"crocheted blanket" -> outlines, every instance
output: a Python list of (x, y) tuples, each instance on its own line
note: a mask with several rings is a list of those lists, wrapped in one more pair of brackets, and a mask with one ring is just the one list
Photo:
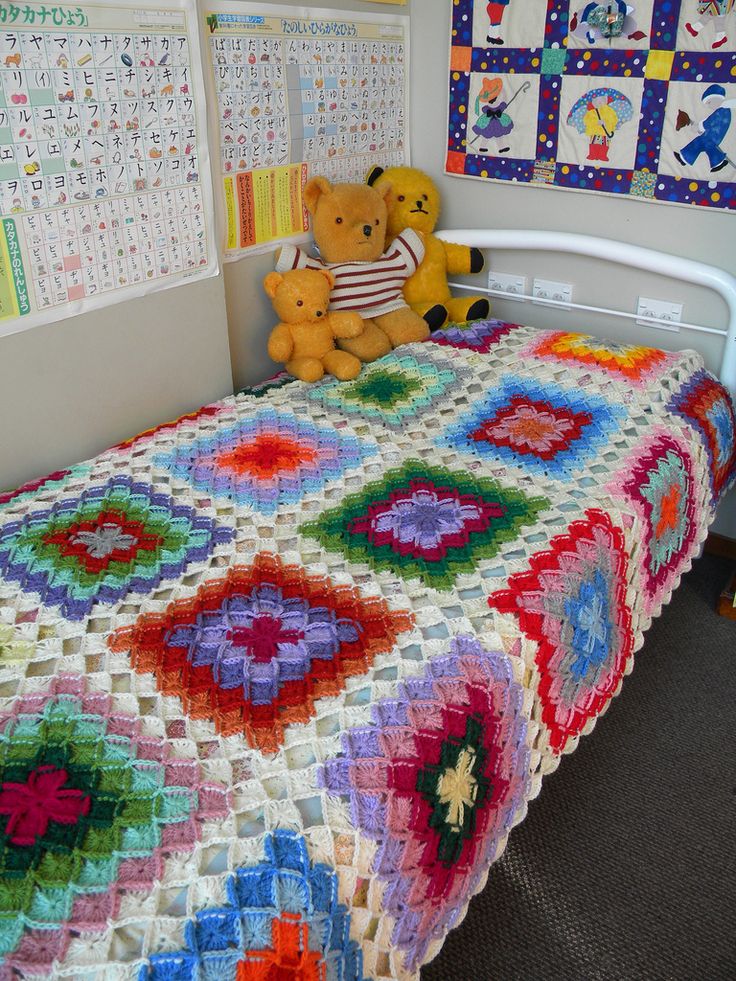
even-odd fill
[(134, 438), (87, 462), (0, 497), (0, 978), (133, 979), (144, 981), (347, 981), (415, 978), (456, 924), (545, 776), (594, 724), (618, 692), (649, 625), (689, 567), (736, 466), (734, 405), (697, 355), (602, 343), (580, 335), (486, 321), (449, 329), (367, 367), (353, 383), (273, 381)]

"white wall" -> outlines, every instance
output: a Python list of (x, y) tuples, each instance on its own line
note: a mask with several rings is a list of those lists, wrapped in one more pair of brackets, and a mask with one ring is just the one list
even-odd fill
[(232, 384), (226, 326), (222, 275), (141, 298), (116, 304), (91, 313), (0, 338), (0, 491), (97, 454), (115, 442), (231, 393)]

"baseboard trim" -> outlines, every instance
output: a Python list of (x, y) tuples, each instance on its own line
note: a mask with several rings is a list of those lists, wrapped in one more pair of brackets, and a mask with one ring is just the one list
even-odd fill
[(736, 559), (736, 540), (714, 533), (710, 533), (706, 540), (704, 550), (706, 553), (731, 559)]
[(721, 615), (736, 621), (736, 605), (734, 605), (734, 596), (736, 592), (736, 572), (731, 577), (729, 584), (724, 589), (720, 595), (717, 605), (717, 612)]

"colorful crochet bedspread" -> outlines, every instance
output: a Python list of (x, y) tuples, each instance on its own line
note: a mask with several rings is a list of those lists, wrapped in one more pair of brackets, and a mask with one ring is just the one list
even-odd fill
[(695, 355), (601, 343), (588, 337), (487, 321), (435, 334), (431, 342), (398, 350), (347, 383), (276, 382), (222, 401), (0, 499), (0, 978), (138, 979), (142, 981), (349, 981), (414, 978), (457, 923), (540, 785), (616, 696), (647, 628), (689, 567), (736, 466), (734, 405)]

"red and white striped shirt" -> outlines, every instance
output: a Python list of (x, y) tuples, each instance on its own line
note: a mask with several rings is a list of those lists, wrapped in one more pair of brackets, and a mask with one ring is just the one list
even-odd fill
[(329, 269), (336, 278), (330, 297), (330, 311), (354, 311), (367, 318), (386, 314), (407, 306), (401, 292), (406, 280), (415, 273), (424, 256), (424, 244), (414, 230), (408, 228), (392, 242), (388, 250), (379, 258), (373, 262), (359, 261), (326, 263), (291, 245), (283, 246), (276, 268), (279, 273), (298, 268)]

